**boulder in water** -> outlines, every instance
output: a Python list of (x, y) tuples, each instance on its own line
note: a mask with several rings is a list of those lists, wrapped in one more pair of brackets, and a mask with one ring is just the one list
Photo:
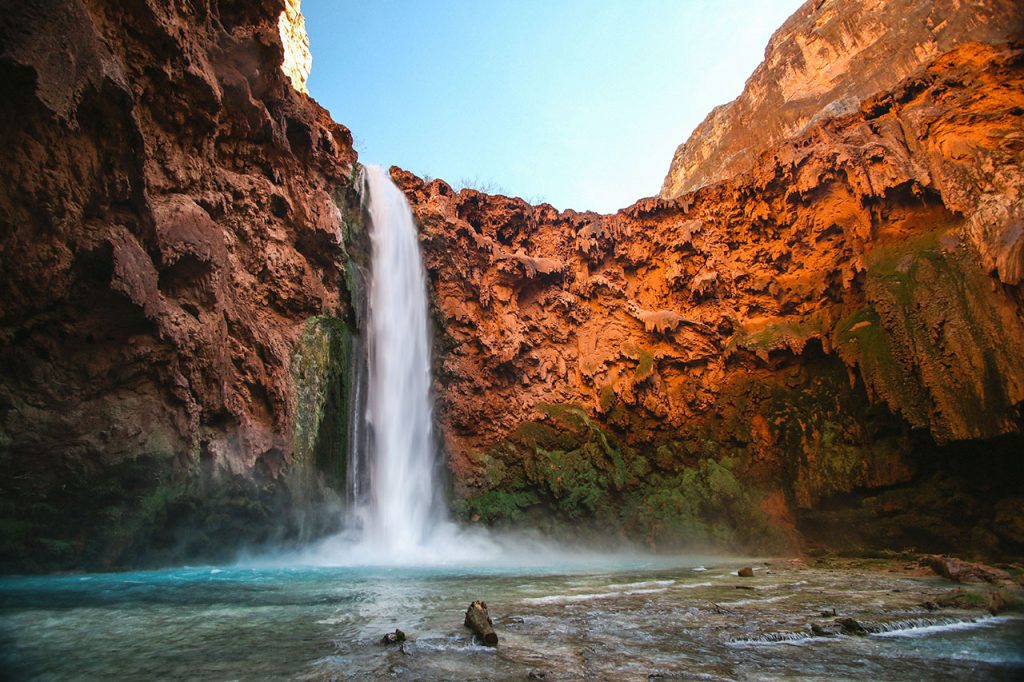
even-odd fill
[(388, 633), (383, 636), (381, 640), (381, 644), (388, 645), (399, 644), (406, 641), (406, 634), (401, 630), (396, 628), (396, 630), (392, 633)]
[(844, 634), (860, 636), (866, 636), (868, 633), (866, 629), (855, 619), (848, 617), (835, 619), (836, 624), (840, 626)]
[(938, 574), (948, 579), (963, 583), (979, 582), (996, 583), (1008, 582), (1012, 581), (1010, 574), (1000, 569), (984, 564), (965, 561), (960, 559), (938, 556), (933, 556), (926, 559), (926, 563)]
[(839, 628), (831, 624), (822, 625), (817, 623), (812, 623), (811, 626), (812, 633), (816, 636), (823, 637), (836, 637), (839, 633)]
[(752, 567), (744, 567), (740, 569), (737, 573), (739, 577), (753, 577), (753, 571)]
[(1011, 610), (1020, 608), (1021, 602), (1017, 596), (1005, 590), (1000, 589), (994, 591), (988, 595), (986, 602), (986, 608), (993, 616), (1007, 610)]

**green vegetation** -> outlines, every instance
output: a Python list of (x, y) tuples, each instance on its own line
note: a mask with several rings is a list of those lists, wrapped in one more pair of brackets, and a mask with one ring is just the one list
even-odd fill
[(536, 494), (526, 491), (519, 491), (509, 492), (497, 490), (492, 490), (468, 500), (460, 500), (455, 503), (454, 510), (457, 515), (469, 520), (479, 520), (489, 524), (500, 522), (517, 522), (524, 518), (527, 510), (539, 503), (539, 499)]
[(644, 534), (652, 545), (661, 546), (695, 543), (739, 550), (752, 547), (767, 549), (783, 547), (785, 540), (779, 531), (771, 526), (760, 507), (761, 497), (758, 492), (743, 484), (737, 474), (740, 467), (737, 458), (727, 457), (720, 460), (704, 459), (695, 466), (684, 467), (682, 471), (673, 475), (654, 474), (640, 487), (631, 491), (624, 504), (623, 515), (626, 527)]
[(1020, 321), (992, 288), (990, 279), (964, 249), (953, 242), (944, 246), (944, 228), (869, 253), (866, 285), (868, 304), (841, 320), (835, 330), (835, 345), (842, 355), (858, 364), (868, 388), (899, 411), (913, 426), (931, 428), (941, 439), (994, 436), (1004, 431), (1011, 409), (1005, 378), (1024, 374), (1024, 348), (1020, 341)]
[[(709, 456), (686, 465), (679, 462), (688, 448), (678, 443), (680, 455), (672, 445), (652, 446), (652, 452), (645, 455), (623, 444), (576, 405), (539, 405), (546, 418), (543, 422), (525, 422), (506, 440), (487, 451), (471, 455), (480, 473), (478, 479), (480, 493), (453, 505), (458, 516), (491, 524), (522, 523), (551, 524), (552, 518), (568, 525), (593, 520), (605, 529), (621, 529), (648, 539), (652, 545), (713, 544), (737, 549), (748, 545), (778, 547), (779, 540), (760, 508), (761, 492), (740, 483), (738, 458), (716, 459), (716, 449), (711, 441), (695, 446)], [(655, 472), (650, 463), (653, 458), (673, 473)]]
[(640, 347), (632, 349), (631, 354), (636, 355), (638, 364), (634, 372), (634, 378), (636, 382), (642, 382), (651, 376), (654, 371), (654, 357), (652, 353), (645, 349)]
[(827, 331), (826, 325), (822, 317), (818, 315), (810, 315), (805, 318), (793, 321), (783, 321), (770, 324), (755, 332), (739, 335), (729, 342), (729, 349), (740, 348), (764, 356), (773, 350), (793, 349), (797, 352), (802, 349), (809, 339), (823, 337)]
[[(292, 360), (293, 379), (295, 387), (295, 420), (293, 465), (295, 469), (291, 475), (305, 481), (316, 477), (316, 471), (323, 473), (334, 488), (343, 487), (345, 478), (345, 460), (343, 455), (348, 434), (347, 409), (351, 386), (353, 335), (343, 320), (329, 316), (317, 316), (307, 322), (302, 340)], [(301, 471), (312, 464), (316, 470)]]

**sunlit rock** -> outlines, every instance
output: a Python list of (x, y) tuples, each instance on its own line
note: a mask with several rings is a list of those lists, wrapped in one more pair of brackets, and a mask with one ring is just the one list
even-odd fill
[(312, 66), (312, 57), (309, 47), (309, 39), (306, 29), (305, 19), (300, 10), (301, 0), (287, 0), (285, 9), (281, 14), (278, 22), (282, 44), (284, 49), (284, 60), (281, 67), (290, 80), (294, 88), (300, 92), (308, 94), (307, 82)]

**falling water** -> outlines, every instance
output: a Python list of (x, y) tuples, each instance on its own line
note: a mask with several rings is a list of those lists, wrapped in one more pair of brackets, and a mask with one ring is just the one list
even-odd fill
[[(361, 348), (356, 340), (352, 373), (351, 424), (347, 457), (349, 521), (345, 530), (304, 549), (283, 561), (305, 565), (467, 565), (545, 562), (583, 556), (549, 544), (527, 532), (498, 537), (479, 527), (463, 527), (449, 520), (439, 483), (431, 398), (431, 353), (427, 309), (426, 276), (410, 205), (383, 167), (365, 166), (363, 195), (371, 226), (371, 264), (368, 287), (366, 365), (360, 365)], [(361, 305), (356, 314), (362, 319)]]
[(372, 262), (369, 296), (369, 376), (367, 400), (367, 417), (373, 454), (370, 459), (369, 496), (363, 515), (363, 541), (394, 557), (415, 554), (443, 518), (443, 511), (436, 502), (435, 460), (430, 389), (430, 353), (425, 276), (416, 230), (408, 202), (383, 167), (366, 166), (365, 175), (371, 224)]

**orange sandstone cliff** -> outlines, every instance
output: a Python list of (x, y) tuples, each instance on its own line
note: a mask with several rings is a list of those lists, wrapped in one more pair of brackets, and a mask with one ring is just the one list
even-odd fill
[[(491, 521), (557, 516), (571, 521), (594, 518), (661, 546), (683, 538), (743, 546), (815, 542), (1020, 551), (1024, 502), (1014, 481), (1020, 483), (1021, 406), (1024, 399), (1023, 234), (1024, 56), (1019, 45), (966, 42), (894, 85), (764, 151), (745, 173), (673, 199), (644, 199), (612, 216), (565, 211), (420, 180), (396, 168), (392, 174), (409, 195), (419, 221), (439, 319), (437, 385), (454, 478), (466, 518)], [(964, 463), (991, 469), (990, 497), (976, 491), (969, 508), (948, 509), (951, 479), (974, 480)], [(857, 501), (844, 515), (815, 512), (853, 495)]]
[(1017, 0), (987, 0), (983, 2), (965, 2), (961, 0), (822, 0), (805, 2), (772, 37), (766, 49), (764, 61), (749, 78), (741, 95), (734, 101), (715, 108), (676, 151), (659, 196), (669, 199), (752, 169), (759, 154), (808, 129), (819, 121), (858, 110), (864, 99), (895, 87), (897, 83), (959, 44), (970, 41), (993, 43), (1024, 39), (1024, 15)]
[[(610, 216), (566, 211), (422, 180), (393, 168), (420, 223), (435, 318), (435, 387), (456, 512), (469, 523), (522, 523), (554, 529), (589, 525), (660, 547), (700, 543), (736, 549), (899, 548), (1024, 556), (1022, 401), (1024, 397), (1023, 58), (1011, 2), (808, 2), (776, 35), (740, 100), (713, 113), (677, 156), (663, 193)], [(368, 250), (350, 133), (301, 91), (310, 64), (298, 3), (290, 0), (104, 3), (86, 0), (18, 2), (0, 15), (0, 119), (5, 134), (0, 163), (0, 570), (131, 566), (226, 558), (238, 545), (301, 540), (330, 529), (334, 491), (344, 486), (352, 378), (364, 317), (360, 291)]]

